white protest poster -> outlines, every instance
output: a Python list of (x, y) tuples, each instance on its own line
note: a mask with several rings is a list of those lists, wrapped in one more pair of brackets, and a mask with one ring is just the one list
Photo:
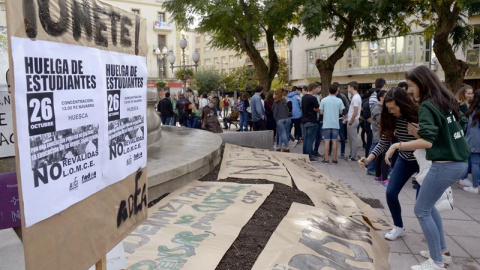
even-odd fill
[(106, 73), (106, 108), (105, 113), (108, 114), (108, 132), (105, 133), (107, 142), (103, 157), (105, 163), (103, 169), (104, 180), (110, 183), (114, 183), (125, 178), (139, 169), (146, 166), (146, 145), (147, 140), (146, 136), (147, 132), (146, 127), (146, 79), (147, 75), (146, 58), (144, 57), (132, 55), (124, 55), (109, 52), (104, 54), (104, 63), (102, 66)]
[(8, 87), (6, 75), (9, 66), (8, 57), (8, 53), (7, 38), (6, 34), (0, 26), (0, 158), (15, 156), (14, 141), (13, 128), (12, 115), (11, 102), (11, 98)]
[(7, 91), (3, 91), (0, 88), (0, 158), (15, 156), (14, 140), (13, 127), (12, 116), (11, 99), (10, 95)]
[(14, 64), (16, 111), (17, 116), (18, 144), (20, 156), (30, 157), (29, 162), (23, 162), (19, 165), (22, 176), (22, 189), (24, 201), (25, 223), (28, 227), (61, 211), (96, 192), (106, 186), (102, 179), (100, 145), (104, 144), (103, 139), (98, 133), (105, 130), (104, 112), (103, 71), (97, 67), (101, 55), (98, 49), (46, 41), (33, 41), (28, 39), (12, 37), (12, 56)]

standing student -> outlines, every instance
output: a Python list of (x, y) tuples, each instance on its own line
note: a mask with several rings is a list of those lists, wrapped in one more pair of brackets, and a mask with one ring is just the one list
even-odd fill
[(358, 150), (357, 139), (358, 138), (357, 129), (359, 122), (361, 108), (362, 102), (360, 95), (358, 93), (358, 82), (353, 81), (348, 84), (348, 89), (349, 93), (353, 96), (350, 105), (346, 121), (347, 127), (347, 133), (349, 142), (350, 154), (348, 160), (353, 161), (357, 161), (357, 154)]
[(445, 263), (449, 263), (451, 258), (446, 245), (441, 217), (435, 206), (435, 204), (447, 188), (457, 180), (459, 175), (463, 175), (467, 169), (467, 160), (469, 153), (469, 147), (461, 126), (459, 122), (461, 115), (459, 109), (459, 105), (454, 96), (428, 67), (420, 66), (407, 73), (406, 78), (410, 88), (414, 93), (420, 104), (419, 115), (419, 128), (416, 135), (420, 138), (413, 141), (393, 144), (386, 154), (386, 160), (396, 149), (405, 150), (426, 149), (426, 159), (431, 160), (432, 164), (423, 182), (418, 194), (414, 209), (415, 214), (420, 224), (428, 246), (428, 251), (421, 251), (420, 255), (429, 259), (420, 264), (412, 266), (411, 270), (445, 270)]
[(333, 152), (332, 163), (337, 164), (337, 152), (338, 138), (340, 127), (338, 117), (343, 113), (344, 105), (342, 101), (336, 97), (339, 88), (335, 85), (329, 85), (329, 95), (321, 100), (320, 107), (320, 112), (323, 116), (323, 125), (322, 125), (325, 142), (324, 145), (324, 151), (325, 155), (322, 163), (329, 163), (330, 141), (332, 141), (333, 145)]
[[(380, 139), (378, 143), (371, 153), (367, 158), (363, 157), (359, 160), (359, 165), (364, 166), (373, 161), (387, 151), (393, 138), (397, 138), (399, 142), (405, 143), (417, 139), (408, 133), (408, 123), (418, 123), (418, 107), (403, 89), (399, 88), (395, 88), (387, 92), (384, 99), (381, 115), (380, 124)], [(413, 154), (413, 150), (407, 150), (403, 148), (399, 150), (399, 156), (390, 177), (389, 181), (385, 181), (382, 185), (386, 188), (386, 195), (387, 203), (394, 223), (394, 227), (389, 233), (385, 234), (385, 238), (392, 241), (406, 234), (401, 213), (401, 207), (398, 196), (403, 187), (414, 173), (418, 173), (419, 167)], [(388, 160), (387, 164), (391, 163)]]
[(316, 97), (314, 95), (319, 85), (312, 83), (308, 87), (308, 92), (303, 95), (301, 104), (302, 110), (302, 122), (304, 131), (303, 135), (304, 139), (303, 150), (303, 154), (308, 154), (311, 161), (318, 161), (318, 159), (313, 156), (313, 146), (317, 131), (318, 128), (317, 115), (320, 111), (319, 108), (319, 104)]
[(289, 129), (290, 125), (290, 119), (289, 114), (290, 110), (289, 105), (291, 106), (289, 101), (283, 96), (283, 88), (276, 89), (274, 102), (272, 106), (272, 116), (276, 122), (276, 127), (278, 139), (277, 140), (277, 151), (289, 152), (289, 136), (287, 133)]
[(478, 194), (479, 192), (480, 166), (480, 89), (477, 89), (474, 95), (473, 101), (470, 106), (466, 112), (466, 117), (468, 117), (468, 123), (466, 136), (468, 143), (470, 147), (471, 154), (470, 158), (471, 162), (472, 177), (472, 181), (469, 186), (464, 187), (463, 190), (471, 193)]

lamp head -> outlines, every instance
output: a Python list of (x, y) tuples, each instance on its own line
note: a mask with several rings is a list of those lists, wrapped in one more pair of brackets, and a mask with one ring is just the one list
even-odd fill
[(192, 59), (195, 64), (199, 62), (200, 58), (200, 53), (199, 55), (198, 51), (195, 51), (192, 56)]
[(179, 42), (179, 45), (182, 50), (186, 48), (188, 44), (188, 43), (184, 36), (183, 35)]
[(172, 51), (170, 51), (170, 53), (167, 59), (170, 64), (173, 65), (175, 63), (176, 59), (176, 58)]

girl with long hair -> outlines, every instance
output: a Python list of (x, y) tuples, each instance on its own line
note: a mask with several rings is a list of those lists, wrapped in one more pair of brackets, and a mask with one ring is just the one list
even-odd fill
[(428, 251), (421, 251), (420, 255), (428, 259), (420, 265), (414, 265), (409, 269), (416, 270), (445, 270), (445, 263), (450, 263), (451, 258), (446, 245), (441, 217), (435, 205), (446, 189), (457, 180), (459, 175), (463, 175), (467, 169), (467, 160), (469, 153), (469, 147), (460, 124), (460, 116), (459, 105), (454, 96), (428, 67), (420, 66), (408, 72), (406, 77), (409, 88), (413, 90), (420, 104), (419, 115), (419, 128), (415, 135), (420, 137), (414, 141), (394, 143), (386, 154), (386, 159), (390, 157), (395, 150), (405, 150), (426, 149), (426, 159), (431, 160), (432, 164), (419, 190), (414, 209), (415, 214), (423, 231), (428, 247)]
[(472, 179), (471, 186), (464, 187), (463, 190), (471, 193), (478, 194), (479, 192), (478, 185), (479, 187), (480, 169), (480, 89), (476, 89), (474, 96), (473, 101), (470, 106), (466, 112), (465, 116), (468, 117), (468, 122), (466, 135), (467, 141), (469, 145), (471, 151), (470, 156), (472, 175)]
[[(391, 142), (395, 138), (401, 143), (405, 143), (417, 139), (408, 132), (408, 127), (409, 123), (418, 123), (418, 107), (412, 100), (406, 91), (397, 87), (387, 92), (384, 98), (380, 120), (380, 129), (379, 131), (380, 139), (375, 147), (367, 158), (364, 157), (359, 160), (359, 165), (364, 166), (373, 161), (388, 150)], [(385, 181), (382, 185), (387, 188), (386, 193), (387, 203), (394, 223), (394, 227), (389, 233), (385, 234), (385, 238), (392, 241), (406, 234), (401, 214), (401, 206), (398, 198), (399, 194), (403, 187), (414, 173), (418, 173), (419, 167), (413, 154), (413, 150), (399, 149), (399, 154), (389, 180)], [(386, 163), (390, 165), (390, 161), (385, 157)], [(389, 154), (388, 158), (392, 157)]]
[(275, 92), (275, 99), (272, 108), (273, 113), (273, 117), (276, 122), (276, 127), (278, 139), (277, 142), (277, 151), (289, 152), (289, 137), (288, 133), (291, 123), (289, 112), (289, 104), (291, 108), (291, 102), (286, 99), (283, 95), (284, 88), (278, 88)]
[(462, 113), (465, 114), (468, 108), (472, 102), (473, 98), (474, 95), (472, 86), (464, 84), (457, 92), (455, 96), (459, 104), (459, 108)]

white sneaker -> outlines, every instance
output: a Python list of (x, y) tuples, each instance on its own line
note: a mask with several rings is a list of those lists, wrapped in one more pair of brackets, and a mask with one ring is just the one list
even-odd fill
[(415, 265), (410, 268), (412, 270), (446, 270), (446, 268), (444, 267), (440, 267), (437, 265), (435, 263), (430, 257), (429, 259), (422, 263), (418, 265)]
[[(448, 252), (443, 252), (442, 257), (444, 265), (445, 264), (451, 264), (452, 262), (452, 258), (450, 254), (450, 252), (446, 251)], [(427, 259), (431, 257), (430, 256), (429, 251), (423, 250), (421, 252), (420, 250), (420, 255), (425, 258)]]
[(405, 228), (402, 228), (395, 226), (394, 227), (389, 233), (385, 234), (385, 239), (392, 241), (396, 240), (398, 237), (405, 236)]
[(471, 181), (467, 178), (463, 179), (462, 179), (458, 181), (459, 184), (463, 186), (470, 187), (473, 185)]
[(463, 190), (470, 193), (477, 194), (479, 193), (479, 188), (477, 187), (475, 188), (470, 186), (468, 187), (463, 187)]
[(293, 144), (293, 148), (295, 148), (297, 146), (298, 142), (298, 140), (294, 140)]

